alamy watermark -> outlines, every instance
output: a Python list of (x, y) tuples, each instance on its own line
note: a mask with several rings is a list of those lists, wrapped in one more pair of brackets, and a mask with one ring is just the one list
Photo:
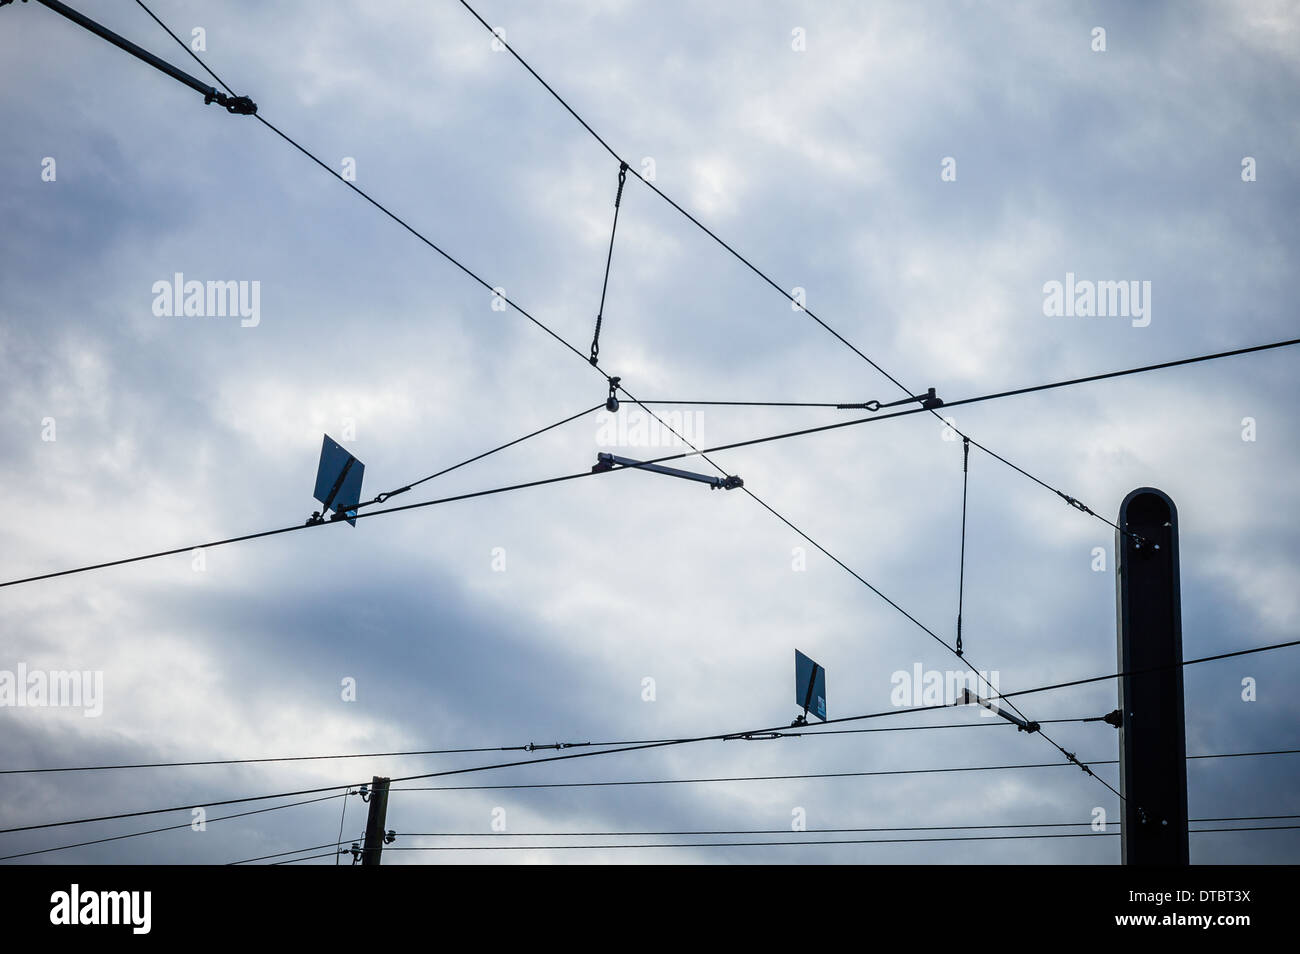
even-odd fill
[(1046, 317), (1116, 317), (1131, 318), (1132, 327), (1147, 327), (1151, 321), (1151, 281), (1102, 281), (1078, 280), (1073, 272), (1067, 272), (1065, 282), (1050, 280), (1043, 285), (1044, 302), (1042, 311)]
[[(995, 700), (999, 695), (1000, 671), (950, 670), (925, 670), (918, 661), (910, 671), (896, 670), (891, 677), (890, 704), (897, 707), (914, 707), (962, 704), (965, 696), (964, 690), (968, 689), (974, 694), (984, 699)], [(993, 718), (997, 713), (981, 706), (980, 715)]]
[(81, 708), (86, 718), (100, 717), (103, 711), (103, 671), (29, 670), (25, 663), (19, 663), (16, 670), (0, 670), (0, 707), (31, 708)]
[(699, 447), (704, 441), (704, 416), (702, 411), (671, 411), (658, 413), (658, 419), (644, 411), (630, 408), (620, 412), (602, 411), (598, 413), (596, 443), (602, 447), (648, 447), (653, 448), (684, 447), (689, 443)]
[(171, 281), (160, 280), (153, 283), (152, 290), (154, 297), (152, 309), (154, 315), (160, 317), (201, 317), (212, 318), (239, 317), (241, 327), (257, 327), (260, 323), (260, 280), (210, 281), (186, 280), (182, 272), (176, 272)]

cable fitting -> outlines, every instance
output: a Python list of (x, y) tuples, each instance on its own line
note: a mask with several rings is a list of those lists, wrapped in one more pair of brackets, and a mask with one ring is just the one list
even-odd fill
[(410, 485), (393, 490), (395, 491), (381, 493), (375, 497), (373, 502), (382, 504), (393, 496), (406, 492), (412, 489)]
[(232, 114), (247, 115), (256, 115), (258, 106), (247, 96), (230, 96), (214, 89), (205, 94), (205, 105), (215, 102), (224, 107)]
[(1069, 761), (1076, 765), (1085, 773), (1090, 776), (1095, 775), (1088, 766), (1077, 759), (1074, 753), (1062, 750)]
[(944, 402), (936, 394), (935, 388), (931, 387), (925, 394), (912, 396), (893, 402), (885, 403), (875, 400), (854, 404), (836, 404), (837, 409), (846, 410), (865, 410), (874, 413), (884, 408), (889, 408), (919, 401), (923, 410), (933, 410), (943, 406)]
[(618, 179), (618, 186), (616, 195), (615, 208), (617, 209), (620, 205), (628, 169), (628, 164), (621, 161)]
[(1096, 516), (1096, 514), (1086, 505), (1079, 500), (1060, 491), (1056, 491), (1059, 496), (1071, 506), (1086, 514)]

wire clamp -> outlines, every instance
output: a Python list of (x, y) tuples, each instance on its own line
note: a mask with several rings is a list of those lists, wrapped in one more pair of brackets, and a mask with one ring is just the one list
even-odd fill
[(229, 113), (243, 115), (256, 115), (258, 106), (247, 96), (230, 96), (215, 89), (211, 89), (205, 94), (204, 101), (206, 106), (214, 102), (224, 107)]
[(628, 164), (624, 161), (620, 161), (620, 167), (618, 177), (618, 186), (616, 195), (615, 206), (616, 210), (620, 205), (627, 173), (629, 168)]
[(912, 396), (893, 402), (885, 403), (875, 400), (853, 404), (836, 404), (837, 409), (846, 410), (866, 410), (873, 413), (885, 408), (894, 407), (914, 402), (920, 402), (922, 409), (933, 410), (943, 406), (943, 400), (937, 397), (935, 387), (930, 387), (925, 394)]
[(1070, 762), (1076, 765), (1085, 773), (1090, 776), (1094, 775), (1090, 767), (1078, 760), (1074, 754), (1065, 750), (1062, 750), (1065, 755)]
[[(381, 504), (385, 502), (391, 497), (408, 491), (412, 489), (410, 485), (393, 490), (395, 491), (381, 493), (376, 496), (372, 502)], [(359, 504), (358, 506), (363, 506)]]
[(1096, 516), (1093, 510), (1079, 500), (1060, 491), (1056, 491), (1059, 496), (1071, 506), (1088, 515)]
[[(616, 393), (620, 386), (621, 377), (616, 376), (608, 377), (609, 391), (605, 406), (608, 411), (615, 414), (619, 409), (619, 403)], [(592, 360), (593, 366), (595, 363), (595, 355), (598, 350), (594, 342), (593, 345)]]

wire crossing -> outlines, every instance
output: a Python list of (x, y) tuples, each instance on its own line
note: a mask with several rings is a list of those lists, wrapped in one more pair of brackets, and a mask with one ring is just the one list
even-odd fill
[[(633, 175), (767, 284), (776, 290), (799, 311), (807, 315), (836, 339), (912, 399), (914, 392), (836, 330), (741, 253), (636, 170), (632, 170)], [(467, 0), (460, 0), (461, 4), (495, 39), (613, 158), (626, 166), (626, 161), (504, 38), (494, 32), (492, 28)], [(1049, 484), (981, 444), (971, 439), (981, 450), (1054, 493), (1069, 505), (1106, 523), (1118, 532), (1147, 543), (1088, 507), (1076, 498)], [(969, 437), (938, 413), (935, 402), (929, 402), (924, 409), (964, 438)]]
[[(1130, 537), (1134, 535), (1117, 526), (1112, 522), (1101, 516), (1075, 498), (1054, 487), (1042, 480), (1029, 473), (1017, 465), (1013, 464), (1005, 458), (993, 452), (983, 445), (971, 440), (978, 447), (1019, 472), (1033, 480), (1047, 489), (1051, 490), (1064, 500), (1068, 504), (1089, 515), (1094, 516), (1102, 520), (1122, 533), (1129, 533)], [(486, 287), (489, 287), (486, 282), (443, 250), (397, 216), (361, 190), (349, 181), (347, 184), (378, 208), (379, 208), (409, 231), (410, 231), (449, 261), (474, 278)], [(647, 182), (648, 185), (667, 200), (676, 208), (716, 239), (721, 244), (732, 252), (738, 258), (746, 263), (752, 269), (770, 284), (782, 291), (782, 294), (789, 298), (789, 294), (780, 289), (769, 277), (749, 263), (733, 249), (705, 227), (696, 219), (661, 192), (652, 184)], [(854, 346), (823, 321), (814, 315), (812, 315), (819, 323), (852, 350), (875, 368), (892, 382), (910, 395), (910, 390), (904, 387), (899, 381), (888, 374), (866, 355)], [(501, 40), (505, 48), (510, 50), (511, 54), (533, 74), (565, 107), (571, 113), (597, 138), (606, 149), (613, 153), (600, 137), (588, 126), (569, 105), (550, 88), (532, 68), (520, 58), (516, 52)], [(314, 161), (333, 176), (333, 172), (318, 158), (309, 152), (303, 147), (291, 139), (277, 128), (264, 119), (264, 117), (259, 116), (258, 119), (291, 144), (297, 148)], [(542, 323), (538, 321), (517, 305), (513, 306), (536, 324), (541, 327), (571, 350), (580, 354), (574, 347)], [(1068, 760), (1078, 765), (1081, 769), (1089, 774), (1092, 774), (1086, 765), (1079, 762), (1072, 753), (1067, 752), (1056, 743), (1044, 734), (1044, 738), (1046, 738), (1066, 756)], [(752, 491), (746, 490), (752, 497), (793, 529), (799, 532), (802, 537), (802, 532), (768, 505), (755, 495)], [(462, 0), (462, 4), (486, 27), (488, 26), (469, 5)], [(943, 420), (934, 409), (933, 404), (925, 408), (935, 415), (937, 419)], [(957, 433), (961, 433), (964, 439), (969, 440), (968, 436), (961, 432), (957, 431)], [(615, 158), (619, 158), (619, 162), (625, 164), (622, 159), (615, 154)], [(706, 457), (705, 457), (714, 467), (718, 466)], [(1107, 784), (1107, 787), (1114, 791), (1113, 787), (1109, 786), (1103, 779), (1103, 784)], [(860, 580), (865, 583), (857, 573), (853, 574)], [(616, 379), (610, 378), (611, 387)], [(596, 367), (595, 361), (591, 360), (592, 367)], [(824, 548), (818, 546), (819, 549), (827, 553)], [(406, 508), (393, 508), (393, 510), (408, 509)], [(836, 560), (842, 566), (846, 566), (840, 561)], [(630, 398), (635, 401), (635, 398), (629, 394)], [(569, 478), (556, 478), (552, 480), (565, 479)], [(173, 33), (173, 38), (179, 40)], [(1012, 709), (1016, 705), (1012, 702)], [(901, 609), (890, 601), (895, 607)], [(947, 422), (951, 427), (951, 422)], [(873, 591), (876, 588), (872, 587)], [(496, 293), (494, 288), (494, 295)], [(957, 430), (955, 427), (952, 429)], [(638, 174), (638, 178), (641, 178)]]
[[(0, 856), (0, 861), (4, 861), (57, 851), (90, 846), (153, 834), (192, 828), (192, 822), (185, 822), (180, 824), (133, 832), (74, 843), (32, 850)], [(206, 819), (207, 823), (243, 817), (330, 800), (340, 796), (332, 794), (320, 797)]]
[[(800, 530), (791, 522), (760, 498), (750, 488), (743, 488), (748, 495), (815, 547), (833, 559), (842, 567), (850, 572), (853, 576), (887, 601), (892, 606), (940, 642), (947, 645), (944, 641), (895, 603), (887, 598), (877, 589), (869, 583), (859, 574), (849, 569), (846, 564), (831, 555), (825, 548), (818, 544)], [(369, 202), (374, 205), (444, 257), (485, 287), (492, 288), (488, 283), (396, 215), (364, 192), (352, 182), (340, 179)], [(1055, 488), (998, 455), (976, 442), (976, 445), (1002, 462), (1007, 464), (1034, 481), (1055, 493), (1068, 503), (1086, 513), (1097, 517), (1120, 532), (1132, 536), (1136, 536), (1128, 531), (1121, 529), (1117, 525), (1096, 513), (1076, 499)], [(614, 153), (612, 149), (581, 118), (513, 49), (503, 38), (498, 37), (499, 42), (562, 103), (565, 107), (614, 157), (620, 161), (620, 173), (626, 171), (627, 163), (623, 158)], [(787, 299), (795, 300), (765, 274), (756, 268), (692, 216), (634, 171), (635, 176), (648, 185), (696, 224), (728, 249), (742, 261), (774, 287), (778, 288)], [(806, 310), (801, 303), (796, 302), (800, 309), (805, 311), (827, 330), (907, 394), (909, 401), (913, 399), (911, 390), (907, 388), (900, 382), (888, 374), (866, 355), (814, 315)], [(259, 114), (257, 118), (300, 151), (311, 159), (334, 178), (333, 171), (321, 160), (285, 134)], [(535, 324), (542, 328), (563, 344), (571, 351), (580, 354), (575, 347), (532, 316), (518, 304), (510, 303), (517, 310)], [(1087, 765), (1080, 763), (1073, 754), (1068, 752), (1046, 734), (1040, 731), (1041, 735), (1070, 761), (1076, 764), (1087, 774), (1092, 774)], [(930, 399), (922, 401), (922, 407), (928, 410), (939, 420), (944, 421), (933, 408), (942, 403), (933, 397), (933, 388), (930, 392)], [(491, 33), (493, 32), (490, 27), (465, 0), (461, 0), (462, 4)], [(619, 379), (601, 372), (608, 380), (611, 390), (610, 404), (614, 404), (612, 393), (615, 388), (619, 387)], [(719, 471), (724, 477), (728, 476), (725, 470), (711, 460), (707, 455), (703, 455), (705, 460)], [(1120, 793), (1104, 780), (1099, 780), (1112, 792), (1122, 799)], [(642, 404), (641, 406), (662, 425), (666, 426), (662, 420)], [(694, 449), (693, 445), (679, 434), (673, 428), (667, 428), (673, 433)], [(630, 399), (639, 404), (635, 397), (624, 388)], [(593, 368), (600, 369), (594, 360), (588, 359)], [(1014, 702), (1010, 706), (1019, 713)], [(963, 432), (957, 431), (964, 438), (968, 437)], [(492, 287), (493, 295), (497, 294), (496, 289)], [(996, 691), (995, 687), (989, 686), (990, 690)], [(987, 679), (981, 677), (987, 684)], [(951, 422), (945, 422), (951, 426)]]
[[(236, 765), (432, 756), (454, 754), (473, 754), (508, 751), (535, 751), (632, 745), (677, 741), (676, 738), (630, 740), (529, 743), (520, 745), (467, 747), (400, 751), (216, 759), (165, 762), (129, 763), (8, 769), (0, 769), (0, 775), (42, 774)], [(774, 741), (779, 739), (906, 731), (924, 731), (973, 728), (1015, 728), (1010, 722), (982, 721), (929, 725), (831, 730), (797, 731), (788, 730), (757, 735), (749, 733), (725, 737), (720, 741)], [(1104, 721), (1105, 716), (1040, 720), (1041, 724), (1062, 723), (1083, 723)]]
[[(1000, 392), (947, 402), (946, 407), (970, 404), (1118, 376), (1300, 344), (1300, 338), (1277, 342), (1122, 371)], [(663, 463), (705, 454), (781, 441), (925, 412), (924, 408), (912, 408), (886, 414), (806, 428), (698, 449), (653, 458), (642, 463)], [(286, 528), (234, 537), (205, 544), (193, 544), (164, 551), (61, 571), (1, 582), (0, 587), (16, 585), (176, 554), (189, 552), (197, 546), (212, 547), (303, 529), (299, 524)], [(603, 403), (411, 483), (411, 488), (445, 474), (604, 407)], [(651, 413), (646, 405), (700, 403), (696, 402), (658, 402), (635, 399), (628, 397)], [(536, 485), (536, 481), (524, 484), (487, 491), (482, 496)], [(459, 497), (425, 502), (417, 506), (427, 506), (466, 498)], [(411, 508), (407, 506), (358, 516), (370, 516)]]
[(422, 484), (447, 474), (540, 435), (592, 413), (605, 405), (598, 404), (491, 449), (414, 481), (396, 490), (380, 494), (371, 500), (359, 503), (350, 510), (354, 510), (377, 503), (382, 503), (394, 495), (408, 491)]
[[(1119, 370), (997, 392), (976, 397), (945, 401), (943, 407), (954, 407), (1128, 376), (1293, 346), (1300, 344), (1300, 337), (1263, 344)], [(870, 409), (866, 405), (829, 402), (749, 401), (727, 401), (715, 400), (693, 401), (645, 400), (639, 403), (650, 405), (703, 406), (809, 407), (845, 409)], [(924, 412), (927, 408), (920, 407), (885, 416), (891, 417)]]
[[(393, 778), (391, 782), (405, 782), (584, 758), (703, 742), (741, 739), (748, 735), (760, 735), (782, 731), (787, 726), (778, 726), (652, 742), (631, 744), (610, 748), (432, 772)], [(143, 810), (0, 829), (0, 834), (4, 834), (190, 810), (192, 804), (166, 808)], [(203, 803), (208, 808), (250, 802), (345, 791), (368, 782), (350, 782), (346, 784), (222, 800), (208, 800)], [(892, 717), (916, 712), (940, 710), (954, 707), (946, 704), (901, 707), (858, 715), (827, 720), (822, 726)], [(1245, 649), (1181, 662), (1178, 667), (1300, 645), (1300, 640)], [(1166, 666), (1096, 677), (1020, 691), (1020, 695), (1170, 668)], [(1283, 754), (1294, 754), (1300, 750), (1276, 750), (1268, 752), (1196, 756), (1190, 758), (1212, 758)], [(1044, 763), (1058, 767), (1063, 763)]]

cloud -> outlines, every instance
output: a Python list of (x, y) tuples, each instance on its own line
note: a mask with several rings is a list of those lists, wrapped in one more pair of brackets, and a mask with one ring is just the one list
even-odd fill
[[(304, 523), (321, 433), (354, 426), (368, 494), (394, 489), (605, 400), (607, 382), (584, 363), (600, 295), (618, 163), (455, 5), (389, 4), (379, 8), (181, 4), (158, 12), (179, 31), (207, 28), (207, 63), (334, 170), (355, 157), (360, 186), (575, 346), (577, 356), (302, 156), (252, 119), (227, 114), (42, 9), (12, 7), (0, 47), (4, 235), (0, 235), (0, 479), (10, 510), (0, 529), (0, 576), (9, 579), (179, 546), (178, 555), (3, 590), (4, 667), (102, 669), (105, 714), (1, 710), (0, 761), (15, 768), (371, 752), (367, 758), (4, 777), (0, 827), (413, 775), (591, 749), (522, 751), (524, 745), (675, 738), (789, 723), (793, 647), (826, 665), (833, 717), (887, 709), (894, 670), (963, 668), (939, 642), (955, 637), (963, 452), (933, 418), (911, 417), (710, 454), (720, 466), (933, 632), (930, 636), (746, 495), (646, 473), (610, 474), (191, 552), (207, 540)], [(998, 8), (720, 5), (503, 5), (485, 14), (609, 143), (729, 243), (910, 389), (956, 398), (1293, 336), (1289, 262), (1295, 257), (1294, 11), (1290, 7)], [(1109, 518), (1134, 486), (1162, 486), (1181, 508), (1184, 653), (1189, 657), (1278, 641), (1294, 630), (1296, 564), (1292, 355), (1278, 352), (947, 410), (978, 441)], [(601, 366), (642, 399), (844, 402), (899, 399), (898, 389), (630, 176), (620, 215), (601, 340)], [(1097, 806), (1118, 818), (1113, 794), (1069, 765), (1044, 770), (393, 794), (388, 824), (401, 832), (488, 832), (497, 807), (512, 831), (786, 830), (801, 807), (811, 829), (1090, 821)], [(1114, 670), (1113, 531), (978, 449), (970, 458), (964, 635), (969, 664), (997, 672), (1006, 691)], [(455, 775), (394, 786), (499, 785), (835, 773), (1059, 761), (1056, 749), (1005, 726), (718, 742)], [(1116, 862), (1117, 839), (930, 844), (446, 854), (460, 862)], [(1188, 751), (1204, 754), (1288, 747), (1297, 662), (1286, 652), (1187, 669)], [(220, 862), (322, 843), (338, 832), (341, 799), (178, 832), (34, 856), (35, 861)], [(398, 505), (587, 470), (602, 446), (594, 414), (394, 497)], [(1196, 761), (1189, 770), (1192, 815), (1276, 814), (1295, 784), (1295, 765), (1284, 757)], [(1042, 286), (1066, 275), (1154, 283), (1152, 325), (1043, 316)], [(150, 287), (178, 271), (198, 280), (260, 280), (261, 324), (154, 317)], [(696, 421), (710, 445), (843, 420), (859, 411), (705, 407)], [(0, 855), (182, 822), (190, 812), (3, 837)], [(1194, 834), (1194, 862), (1294, 861), (1292, 840)], [(1034, 719), (1097, 717), (1115, 707), (1114, 686), (1099, 684), (1025, 697)], [(1115, 759), (1115, 733), (1102, 723), (1066, 723), (1052, 737), (1084, 759)], [(106, 8), (108, 23), (160, 53), (188, 59), (145, 17)], [(858, 728), (980, 721), (965, 711), (863, 722)], [(1093, 14), (1109, 31), (1105, 55), (1088, 49)], [(464, 747), (493, 751), (400, 757), (379, 753)], [(363, 823), (358, 798), (348, 798), (345, 840)], [(385, 863), (425, 863), (445, 856), (410, 850)], [(1258, 158), (1258, 181), (1240, 180), (1242, 156)], [(57, 158), (57, 181), (40, 180), (43, 157)], [(1241, 700), (1245, 677), (1259, 680), (1258, 701)]]

